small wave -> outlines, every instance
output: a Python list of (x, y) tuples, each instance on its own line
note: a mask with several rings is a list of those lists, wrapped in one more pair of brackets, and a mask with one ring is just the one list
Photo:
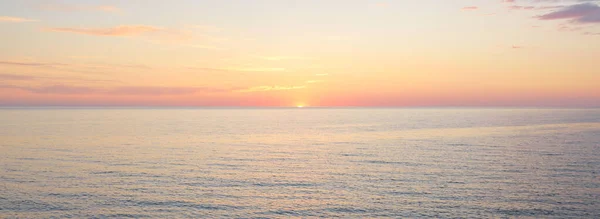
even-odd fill
[(8, 211), (21, 212), (34, 212), (57, 211), (68, 211), (73, 209), (62, 205), (48, 203), (40, 201), (26, 200), (10, 200), (4, 199), (0, 201), (0, 206), (2, 206), (0, 210)]
[(269, 211), (268, 213), (273, 214), (287, 216), (301, 216), (298, 212), (286, 210), (277, 210), (273, 211)]
[(431, 194), (430, 192), (426, 192), (410, 191), (395, 191), (393, 192), (389, 192), (388, 194), (396, 196), (418, 196)]
[(233, 164), (217, 163), (209, 163), (211, 164), (207, 164), (207, 166), (224, 167), (238, 168), (244, 166), (242, 165)]
[(144, 201), (127, 201), (132, 203), (135, 206), (149, 206), (158, 207), (156, 206), (165, 207), (188, 208), (199, 210), (224, 210), (241, 209), (245, 208), (244, 206), (220, 205), (197, 203), (185, 201), (157, 201), (148, 200)]
[(83, 197), (87, 198), (95, 196), (93, 194), (85, 193), (49, 193), (46, 195), (62, 198), (79, 198)]
[(364, 161), (358, 161), (364, 163), (376, 164), (393, 165), (411, 166), (420, 166), (424, 164), (420, 164), (408, 162), (387, 161), (376, 160), (368, 160)]
[(450, 143), (446, 145), (450, 146), (472, 146), (474, 145), (463, 143)]
[(140, 214), (132, 214), (122, 213), (119, 213), (115, 214), (101, 214), (96, 217), (101, 218), (147, 218), (151, 217), (150, 215)]
[(349, 157), (375, 157), (375, 155), (371, 154), (355, 153), (344, 153), (340, 154), (340, 156)]
[(367, 210), (358, 208), (348, 207), (337, 207), (333, 208), (329, 208), (323, 209), (330, 212), (339, 213), (364, 213), (368, 212)]
[(30, 161), (35, 160), (43, 160), (40, 158), (33, 158), (27, 157), (24, 157), (20, 158), (14, 158), (17, 160), (26, 160)]
[(96, 175), (111, 174), (116, 174), (121, 172), (115, 171), (95, 171), (90, 173)]
[(555, 215), (555, 212), (551, 210), (539, 209), (535, 208), (537, 209), (499, 209), (495, 212), (497, 212), (501, 214), (513, 216), (550, 216)]
[(318, 185), (311, 183), (310, 183), (254, 183), (253, 186), (264, 187), (313, 187)]

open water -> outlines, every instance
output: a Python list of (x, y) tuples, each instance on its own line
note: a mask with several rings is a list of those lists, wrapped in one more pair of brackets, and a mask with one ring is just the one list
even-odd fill
[(122, 108), (0, 108), (0, 218), (69, 218), (286, 218), (290, 217), (399, 218), (473, 218), (600, 218), (600, 109), (427, 109), (360, 108), (338, 109), (329, 108), (309, 109), (221, 109), (187, 108), (178, 109)]

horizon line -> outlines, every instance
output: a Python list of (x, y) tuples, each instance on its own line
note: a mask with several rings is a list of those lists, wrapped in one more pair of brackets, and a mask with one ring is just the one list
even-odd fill
[(101, 105), (97, 106), (91, 105), (36, 105), (32, 106), (24, 105), (0, 105), (0, 109), (300, 109), (373, 109), (445, 109), (514, 109), (600, 109), (600, 106), (454, 106), (450, 105), (446, 106), (305, 106), (301, 107), (293, 106), (140, 106), (118, 105)]

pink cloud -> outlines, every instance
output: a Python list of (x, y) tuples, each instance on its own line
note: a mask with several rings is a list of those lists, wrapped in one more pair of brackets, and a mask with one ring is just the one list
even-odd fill
[(45, 28), (44, 31), (70, 33), (86, 35), (101, 36), (133, 37), (142, 36), (147, 37), (147, 41), (151, 43), (178, 43), (190, 41), (196, 37), (192, 33), (186, 30), (171, 29), (154, 26), (142, 25), (120, 25), (120, 26), (101, 28), (83, 28), (61, 27)]
[(476, 10), (480, 9), (476, 6), (465, 6), (467, 7), (463, 7), (462, 10)]
[(514, 10), (532, 10), (536, 8), (533, 6), (522, 6), (516, 5), (513, 5), (509, 6), (509, 9)]
[(64, 83), (65, 82), (119, 82), (114, 80), (94, 79), (75, 77), (71, 77), (49, 76), (30, 75), (16, 74), (10, 74), (0, 73), (0, 80), (11, 81), (28, 81), (47, 82), (52, 81), (59, 82), (59, 81)]
[(49, 94), (72, 95), (84, 95), (93, 94), (98, 95), (137, 96), (150, 96), (173, 95), (181, 95), (194, 94), (199, 92), (208, 93), (229, 92), (233, 89), (226, 89), (207, 87), (171, 87), (149, 86), (129, 86), (107, 87), (94, 87), (82, 86), (62, 85), (40, 86), (27, 86), (5, 85), (0, 85), (0, 88), (9, 89), (16, 89), (38, 94)]

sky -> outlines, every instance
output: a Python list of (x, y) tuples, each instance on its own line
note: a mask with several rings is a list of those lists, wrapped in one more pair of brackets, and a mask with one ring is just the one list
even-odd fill
[(583, 107), (600, 107), (600, 0), (302, 0), (171, 0), (79, 0), (75, 1), (43, 0), (1, 0), (0, 9), (0, 106), (312, 106), (331, 106), (432, 107), (436, 106)]

